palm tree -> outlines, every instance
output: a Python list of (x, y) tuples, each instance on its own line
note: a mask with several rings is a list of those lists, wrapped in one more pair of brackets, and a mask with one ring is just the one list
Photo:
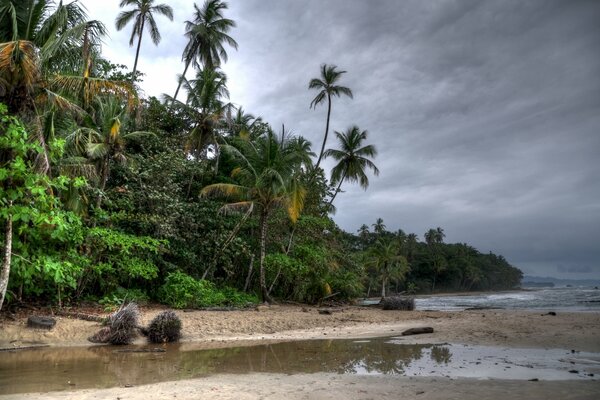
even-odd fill
[(430, 229), (426, 232), (424, 236), (432, 257), (433, 270), (432, 291), (434, 291), (436, 282), (437, 276), (447, 268), (447, 261), (445, 257), (440, 253), (438, 245), (442, 243), (445, 236), (442, 228), (438, 227), (435, 229)]
[(215, 146), (215, 151), (218, 156), (218, 144), (217, 137), (219, 123), (223, 120), (225, 106), (222, 99), (229, 98), (229, 92), (227, 86), (227, 78), (223, 72), (209, 68), (205, 68), (197, 72), (196, 79), (189, 81), (183, 77), (182, 83), (187, 93), (186, 103), (180, 102), (168, 96), (164, 96), (167, 101), (172, 101), (174, 107), (191, 115), (193, 122), (192, 128), (188, 133), (185, 149), (190, 155), (197, 159), (202, 158), (209, 145)]
[[(91, 127), (80, 127), (66, 138), (67, 144), (75, 153), (86, 155), (88, 159), (96, 164), (97, 175), (99, 179), (98, 186), (101, 192), (105, 190), (110, 172), (110, 162), (127, 163), (125, 148), (127, 140), (152, 135), (152, 133), (139, 131), (131, 132), (123, 132), (122, 128), (127, 118), (127, 109), (120, 100), (111, 96), (107, 99), (97, 101), (96, 106), (97, 111), (95, 124)], [(98, 197), (96, 206), (100, 207), (102, 200), (102, 195)]]
[(382, 284), (381, 297), (386, 297), (386, 287), (390, 279), (404, 280), (405, 276), (409, 271), (409, 267), (405, 257), (399, 254), (399, 244), (391, 240), (378, 239), (370, 249), (368, 255), (370, 260), (369, 263), (373, 265), (380, 274)]
[[(201, 10), (195, 3), (194, 6), (195, 10), (194, 19), (185, 23), (186, 31), (185, 35), (188, 39), (188, 43), (186, 46), (182, 55), (182, 59), (185, 63), (185, 68), (181, 78), (185, 78), (190, 63), (196, 68), (205, 68), (214, 69), (220, 66), (221, 61), (226, 62), (228, 57), (224, 45), (226, 44), (237, 50), (238, 44), (228, 33), (232, 28), (236, 26), (234, 21), (230, 19), (224, 18), (223, 13), (228, 7), (227, 3), (217, 0), (206, 0)], [(182, 79), (179, 79), (179, 83), (172, 99), (176, 99), (182, 84)]]
[(329, 149), (324, 153), (325, 157), (332, 157), (338, 162), (331, 172), (331, 181), (332, 185), (338, 184), (333, 196), (329, 203), (330, 207), (339, 192), (343, 181), (357, 182), (365, 191), (369, 185), (369, 181), (365, 171), (370, 168), (377, 177), (379, 175), (379, 171), (375, 164), (368, 157), (376, 157), (377, 151), (373, 145), (362, 145), (366, 139), (368, 134), (366, 130), (361, 132), (357, 126), (353, 126), (343, 133), (335, 132), (336, 136), (339, 140), (340, 150), (334, 149)]
[(173, 21), (173, 9), (168, 5), (164, 4), (154, 5), (154, 0), (121, 0), (119, 7), (133, 6), (133, 9), (121, 12), (118, 16), (115, 22), (118, 31), (122, 30), (128, 23), (135, 19), (129, 43), (130, 47), (133, 46), (135, 37), (138, 36), (138, 41), (132, 75), (132, 83), (134, 82), (136, 74), (139, 55), (142, 38), (145, 25), (147, 23), (152, 41), (156, 46), (160, 42), (161, 36), (154, 18), (154, 13), (166, 16), (169, 20)]
[(321, 67), (321, 78), (313, 78), (309, 83), (309, 89), (316, 89), (320, 91), (311, 102), (310, 107), (314, 109), (318, 105), (327, 100), (328, 104), (327, 118), (326, 122), (325, 133), (323, 141), (315, 169), (318, 169), (319, 166), (325, 151), (325, 147), (328, 135), (331, 111), (331, 97), (334, 96), (341, 97), (343, 94), (353, 99), (353, 95), (351, 89), (341, 86), (336, 85), (342, 74), (346, 73), (346, 71), (338, 71), (336, 65), (331, 65), (323, 64)]
[(378, 234), (378, 235), (382, 235), (386, 230), (387, 227), (386, 226), (382, 218), (377, 218), (376, 222), (372, 225), (374, 229), (374, 232)]
[(65, 110), (82, 115), (83, 111), (72, 99), (79, 99), (85, 110), (91, 99), (108, 93), (126, 98), (132, 105), (136, 100), (135, 94), (128, 84), (100, 79), (90, 76), (94, 46), (100, 43), (100, 38), (107, 32), (100, 21), (88, 21), (86, 13), (77, 1), (66, 4), (60, 3), (56, 6), (50, 0), (0, 0), (0, 102), (7, 104), (10, 113), (21, 118), (43, 150), (37, 156), (36, 164), (39, 171), (47, 173), (51, 170), (46, 145), (47, 134), (53, 131), (52, 126), (45, 126), (45, 121), (52, 121), (54, 110)]
[(202, 190), (201, 194), (207, 196), (222, 196), (234, 199), (238, 202), (226, 204), (223, 209), (227, 211), (247, 210), (251, 206), (257, 206), (260, 213), (259, 231), (260, 249), (260, 285), (263, 302), (271, 301), (266, 283), (264, 261), (265, 257), (268, 223), (270, 217), (274, 209), (280, 207), (285, 207), (292, 223), (296, 222), (302, 210), (306, 191), (301, 185), (298, 178), (298, 171), (308, 156), (298, 150), (298, 146), (285, 137), (281, 141), (273, 131), (269, 130), (266, 135), (260, 136), (255, 142), (233, 137), (231, 145), (224, 145), (223, 150), (228, 153), (237, 161), (238, 165), (232, 172), (231, 177), (238, 183), (222, 183), (209, 185)]

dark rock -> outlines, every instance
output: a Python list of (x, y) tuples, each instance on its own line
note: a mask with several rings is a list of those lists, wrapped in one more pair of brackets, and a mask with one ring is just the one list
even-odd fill
[(382, 304), (384, 310), (406, 310), (411, 311), (415, 309), (415, 299), (411, 297), (391, 296), (390, 297), (386, 297), (382, 299), (380, 303)]

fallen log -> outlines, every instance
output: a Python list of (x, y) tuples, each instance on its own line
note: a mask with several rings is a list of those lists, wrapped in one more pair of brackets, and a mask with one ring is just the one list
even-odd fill
[(433, 333), (434, 329), (431, 327), (419, 327), (415, 328), (411, 328), (406, 330), (401, 333), (402, 336), (414, 335), (421, 334)]

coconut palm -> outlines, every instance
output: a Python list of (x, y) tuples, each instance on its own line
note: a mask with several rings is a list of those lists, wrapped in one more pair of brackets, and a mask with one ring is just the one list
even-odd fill
[(189, 81), (183, 77), (182, 82), (188, 96), (184, 103), (165, 95), (166, 101), (171, 101), (175, 108), (187, 113), (192, 116), (193, 122), (192, 129), (189, 131), (185, 146), (185, 150), (196, 159), (205, 158), (204, 152), (208, 151), (210, 145), (215, 146), (214, 149), (218, 156), (218, 143), (217, 136), (219, 131), (218, 126), (224, 116), (225, 106), (222, 99), (229, 98), (229, 92), (227, 86), (227, 78), (223, 72), (209, 68), (198, 71), (195, 79)]
[(340, 149), (329, 149), (324, 153), (325, 157), (332, 157), (338, 162), (331, 171), (331, 181), (332, 185), (338, 184), (335, 192), (329, 203), (330, 207), (339, 192), (343, 181), (358, 182), (361, 187), (365, 190), (369, 187), (369, 180), (366, 174), (366, 169), (371, 169), (376, 176), (379, 175), (379, 170), (373, 162), (368, 158), (376, 156), (377, 152), (373, 145), (364, 145), (363, 142), (367, 139), (368, 131), (361, 131), (357, 126), (353, 126), (345, 132), (341, 133), (336, 131), (335, 134), (339, 142)]
[(269, 219), (275, 208), (285, 207), (292, 223), (296, 222), (302, 210), (306, 192), (300, 183), (298, 177), (298, 172), (307, 157), (305, 153), (298, 151), (298, 145), (284, 136), (282, 141), (271, 129), (264, 135), (252, 142), (238, 138), (233, 138), (230, 145), (224, 145), (222, 150), (233, 157), (239, 165), (232, 172), (231, 177), (237, 183), (223, 183), (208, 185), (200, 193), (205, 196), (221, 196), (236, 200), (236, 202), (227, 204), (223, 207), (224, 211), (230, 211), (247, 210), (251, 205), (260, 212), (259, 228), (260, 256), (260, 285), (263, 302), (271, 301), (266, 283), (264, 261), (265, 257), (268, 225)]
[(410, 269), (406, 260), (405, 257), (399, 254), (399, 247), (397, 241), (378, 239), (375, 243), (369, 250), (368, 254), (369, 264), (373, 265), (380, 275), (382, 286), (381, 297), (385, 297), (387, 284), (392, 279), (403, 280)]
[[(66, 137), (67, 145), (74, 154), (84, 155), (96, 165), (96, 171), (98, 179), (98, 187), (103, 194), (110, 172), (110, 162), (127, 163), (127, 157), (125, 149), (126, 142), (131, 139), (153, 135), (152, 133), (139, 131), (131, 132), (124, 132), (123, 128), (126, 124), (126, 119), (128, 118), (127, 109), (117, 97), (110, 97), (106, 99), (99, 99), (94, 106), (97, 110), (96, 117), (96, 123), (89, 127), (80, 127)], [(102, 194), (98, 197), (96, 206), (100, 207), (102, 200)]]
[(54, 2), (46, 0), (0, 0), (0, 102), (6, 103), (11, 114), (18, 115), (27, 125), (29, 130), (40, 144), (43, 150), (37, 157), (36, 164), (39, 171), (48, 173), (50, 168), (46, 144), (47, 134), (53, 131), (52, 125), (48, 126), (45, 122), (54, 120), (52, 113), (58, 109), (82, 114), (84, 109), (88, 110), (92, 98), (108, 94), (123, 96), (132, 104), (136, 101), (135, 94), (127, 84), (91, 77), (93, 49), (107, 31), (99, 21), (87, 21), (87, 15), (78, 1), (67, 4), (60, 2), (55, 6)]
[(122, 11), (118, 16), (115, 22), (117, 30), (120, 31), (130, 22), (135, 19), (129, 43), (130, 47), (134, 45), (134, 40), (137, 35), (138, 41), (132, 75), (132, 83), (135, 79), (139, 55), (144, 28), (147, 22), (149, 33), (154, 44), (157, 46), (161, 39), (161, 36), (154, 18), (155, 13), (165, 16), (172, 21), (173, 19), (173, 10), (169, 5), (163, 4), (154, 5), (154, 0), (121, 0), (119, 7), (133, 6), (134, 8), (126, 11)]
[(435, 229), (430, 229), (426, 232), (424, 236), (430, 252), (431, 253), (433, 273), (432, 286), (432, 293), (435, 289), (435, 287), (437, 276), (447, 268), (448, 264), (446, 258), (440, 253), (439, 244), (443, 243), (445, 235), (442, 228), (438, 227)]
[(343, 94), (353, 99), (353, 95), (351, 89), (336, 84), (346, 71), (339, 71), (335, 65), (331, 65), (323, 64), (321, 67), (321, 78), (313, 78), (309, 83), (309, 89), (315, 89), (320, 91), (311, 102), (310, 107), (314, 109), (318, 105), (327, 100), (328, 107), (326, 124), (324, 138), (315, 168), (319, 167), (324, 154), (328, 135), (331, 111), (331, 97), (334, 96), (341, 97)]
[(386, 226), (382, 218), (377, 218), (376, 222), (372, 225), (374, 229), (374, 232), (381, 236), (386, 230), (387, 227)]
[[(220, 66), (221, 62), (226, 62), (228, 57), (224, 45), (226, 44), (237, 50), (238, 44), (228, 33), (232, 28), (236, 26), (234, 21), (230, 19), (224, 18), (223, 13), (228, 7), (227, 3), (219, 0), (206, 0), (201, 9), (194, 3), (195, 11), (193, 21), (186, 21), (185, 26), (188, 42), (182, 55), (182, 60), (186, 64), (181, 78), (185, 78), (189, 66), (192, 65), (196, 68), (205, 68), (214, 69)], [(173, 99), (176, 99), (183, 82), (180, 78)]]

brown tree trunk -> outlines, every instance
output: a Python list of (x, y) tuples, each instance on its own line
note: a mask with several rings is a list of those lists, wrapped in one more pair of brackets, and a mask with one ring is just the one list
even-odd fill
[(319, 168), (325, 149), (328, 133), (330, 120), (331, 106), (331, 98), (329, 94), (328, 95), (328, 108), (326, 126), (324, 138), (318, 160), (316, 164), (315, 169), (316, 170)]
[(244, 287), (244, 292), (247, 292), (249, 288), (250, 284), (250, 282), (253, 270), (253, 266), (255, 255), (253, 254), (252, 253), (249, 265), (249, 268), (247, 276)]
[(137, 46), (135, 59), (133, 69), (131, 81), (132, 86), (133, 85), (135, 81), (135, 76), (136, 74), (139, 55), (142, 40), (144, 24), (146, 19), (142, 19), (142, 22), (141, 27), (139, 33), (139, 37)]
[[(2, 309), (2, 305), (4, 300), (8, 285), (11, 264), (12, 244), (12, 236), (13, 225), (12, 216), (9, 212), (6, 222), (5, 229), (4, 259), (2, 265), (2, 269), (0, 273), (0, 310)], [(8, 203), (10, 208), (12, 205), (12, 201)]]

